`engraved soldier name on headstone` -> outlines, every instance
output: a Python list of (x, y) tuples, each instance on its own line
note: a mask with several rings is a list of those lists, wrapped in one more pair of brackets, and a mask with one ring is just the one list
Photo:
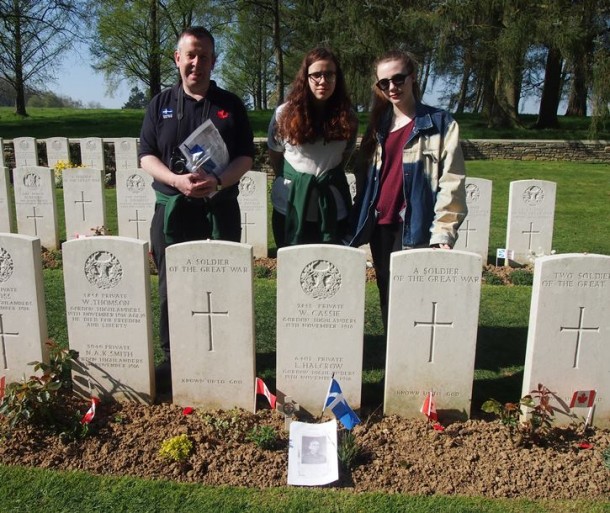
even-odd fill
[(166, 258), (173, 401), (177, 404), (195, 406), (211, 409), (238, 407), (254, 411), (255, 363), (254, 313), (253, 300), (252, 247), (248, 245), (222, 241), (197, 241), (172, 245), (167, 249)]
[(0, 374), (6, 375), (7, 382), (20, 381), (24, 375), (28, 377), (34, 373), (31, 361), (48, 361), (46, 309), (45, 304), (41, 256), (41, 247), (39, 238), (22, 235), (0, 234)]
[(154, 376), (148, 254), (148, 242), (120, 237), (99, 236), (68, 241), (63, 244), (64, 275), (69, 346), (79, 352), (78, 364), (73, 369), (75, 393), (88, 398), (91, 394), (146, 403), (150, 403), (154, 398)]
[(280, 404), (288, 395), (300, 405), (301, 410), (318, 416), (333, 373), (339, 383), (345, 397), (352, 408), (360, 408), (361, 396), (364, 320), (365, 253), (361, 250), (333, 245), (304, 245), (282, 248), (278, 252), (277, 333), (277, 393)]

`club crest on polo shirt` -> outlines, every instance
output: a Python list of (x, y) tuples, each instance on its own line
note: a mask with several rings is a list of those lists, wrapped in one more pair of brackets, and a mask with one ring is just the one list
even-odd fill
[(169, 108), (164, 108), (161, 112), (163, 119), (171, 119), (173, 116), (173, 109)]

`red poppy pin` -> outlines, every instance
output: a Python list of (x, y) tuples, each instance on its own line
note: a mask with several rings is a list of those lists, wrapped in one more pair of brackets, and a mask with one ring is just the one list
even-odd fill
[(193, 413), (194, 409), (191, 407), (185, 407), (183, 410), (183, 415), (189, 415)]
[(217, 116), (221, 119), (226, 119), (229, 117), (229, 113), (224, 110), (219, 110), (217, 114)]

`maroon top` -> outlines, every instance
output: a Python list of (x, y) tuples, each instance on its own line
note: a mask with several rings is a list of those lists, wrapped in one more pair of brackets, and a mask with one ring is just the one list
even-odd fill
[(379, 214), (377, 221), (378, 224), (392, 224), (401, 222), (400, 212), (404, 210), (406, 206), (406, 202), (403, 191), (403, 149), (412, 131), (414, 124), (413, 120), (405, 126), (388, 134), (385, 144), (384, 152), (385, 156), (381, 171), (380, 182), (380, 193), (377, 205), (377, 210)]

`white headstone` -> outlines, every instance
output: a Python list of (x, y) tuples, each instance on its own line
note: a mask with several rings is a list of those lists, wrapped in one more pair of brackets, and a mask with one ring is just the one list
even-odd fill
[(509, 196), (506, 248), (514, 251), (514, 261), (521, 265), (531, 263), (536, 256), (549, 255), (552, 249), (553, 230), (556, 192), (556, 182), (533, 180), (511, 181)]
[(103, 141), (101, 138), (94, 137), (90, 138), (84, 138), (80, 140), (81, 162), (83, 166), (98, 169), (105, 170), (105, 163)]
[(254, 410), (255, 362), (254, 315), (253, 302), (252, 246), (227, 241), (197, 241), (178, 244), (169, 247), (166, 252), (166, 258), (173, 401), (177, 404), (202, 407), (210, 409), (239, 407), (250, 411)]
[(116, 171), (138, 168), (139, 162), (138, 155), (137, 138), (119, 138), (114, 140), (115, 158)]
[[(347, 173), (346, 175), (349, 187), (352, 200), (353, 201), (355, 200), (357, 192), (356, 185), (356, 176), (352, 173)], [(360, 245), (360, 249), (364, 250), (366, 254), (367, 261), (372, 262), (372, 256), (370, 247), (369, 243), (361, 246)]]
[(155, 205), (155, 193), (152, 187), (152, 177), (140, 167), (116, 171), (116, 190), (118, 223), (119, 235), (150, 241), (150, 227)]
[(39, 238), (21, 235), (0, 234), (0, 374), (6, 373), (7, 383), (21, 380), (35, 374), (31, 362), (38, 361), (48, 362), (47, 333), (47, 325), (41, 257), (41, 247)]
[(14, 231), (14, 225), (12, 213), (13, 197), (10, 185), (10, 174), (8, 168), (0, 166), (0, 233), (10, 233)]
[(277, 394), (280, 404), (288, 396), (310, 415), (320, 416), (333, 374), (338, 382), (349, 405), (354, 409), (360, 408), (361, 396), (364, 325), (365, 254), (362, 250), (334, 245), (303, 245), (283, 248), (278, 251), (277, 286)]
[(58, 161), (70, 162), (69, 146), (68, 139), (64, 137), (54, 137), (46, 140), (47, 158), (47, 166), (53, 169)]
[(17, 167), (14, 171), (14, 191), (18, 233), (33, 236), (40, 238), (42, 246), (48, 249), (59, 249), (59, 244), (55, 188), (55, 180), (53, 170), (49, 168), (39, 167)]
[(239, 185), (239, 193), (238, 200), (241, 212), (242, 223), (241, 242), (252, 245), (254, 250), (254, 257), (267, 257), (268, 255), (267, 189), (267, 176), (265, 172), (248, 171), (241, 179)]
[(75, 392), (82, 397), (100, 396), (149, 403), (154, 399), (154, 376), (148, 247), (148, 242), (120, 237), (99, 236), (69, 241), (63, 244), (64, 279), (69, 342), (70, 348), (79, 352), (79, 365), (72, 369)]
[(459, 237), (453, 249), (468, 251), (476, 253), (481, 256), (483, 265), (487, 263), (488, 253), (491, 212), (492, 188), (492, 181), (480, 178), (466, 177), (466, 200), (468, 209), (468, 213), (459, 230)]
[[(569, 405), (573, 392), (580, 390), (597, 390), (594, 424), (604, 428), (610, 428), (610, 255), (567, 254), (542, 257), (535, 261), (534, 278), (522, 393), (527, 394), (541, 384), (556, 394), (563, 401)], [(569, 423), (572, 419), (567, 415), (557, 414), (555, 422), (559, 424)], [(573, 412), (581, 417), (586, 416), (586, 410)], [(558, 400), (553, 406), (562, 409)]]
[(104, 174), (102, 170), (89, 168), (68, 168), (63, 171), (63, 191), (67, 241), (82, 236), (91, 236), (96, 228), (106, 227), (106, 219), (104, 185)]
[(481, 284), (481, 258), (477, 254), (453, 250), (416, 249), (392, 253), (391, 259), (388, 331), (384, 412), (409, 417), (422, 417), (420, 410), (427, 394), (433, 392), (440, 419), (466, 420), (470, 415)]
[(31, 137), (21, 137), (13, 139), (15, 167), (38, 166), (38, 152), (36, 139)]

